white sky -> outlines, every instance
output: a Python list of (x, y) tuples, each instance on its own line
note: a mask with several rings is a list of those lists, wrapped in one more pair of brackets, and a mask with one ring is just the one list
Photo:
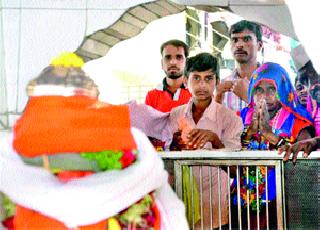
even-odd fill
[(139, 80), (141, 85), (155, 85), (161, 82), (164, 74), (161, 68), (161, 62), (160, 47), (163, 42), (172, 39), (176, 39), (185, 40), (185, 28), (182, 26), (185, 22), (184, 13), (179, 13), (181, 14), (172, 15), (150, 23), (138, 36), (119, 43), (110, 50), (105, 57), (87, 63), (84, 68), (87, 73), (95, 80), (99, 87), (101, 93), (100, 100), (106, 101), (112, 103), (123, 103), (120, 93), (121, 87), (120, 83), (113, 74), (114, 71), (130, 72), (134, 75), (140, 76)]

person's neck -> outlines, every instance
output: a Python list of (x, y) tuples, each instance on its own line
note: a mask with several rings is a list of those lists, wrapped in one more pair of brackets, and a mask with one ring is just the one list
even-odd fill
[(202, 101), (194, 100), (193, 99), (192, 110), (192, 116), (195, 123), (196, 125), (198, 122), (201, 118), (202, 117), (205, 110), (210, 104), (212, 100), (212, 98), (209, 100)]
[(166, 78), (167, 88), (171, 93), (175, 93), (181, 86), (183, 83), (183, 76), (179, 77), (181, 78), (175, 79), (171, 79), (167, 77)]
[(258, 67), (257, 61), (250, 61), (252, 62), (242, 63), (237, 63), (237, 65), (236, 70), (239, 78), (245, 79), (246, 77), (249, 81), (253, 71)]
[(199, 101), (197, 100), (193, 100), (193, 104), (192, 111), (195, 112), (204, 112), (205, 110), (210, 104), (212, 100), (212, 98), (208, 100), (203, 100)]

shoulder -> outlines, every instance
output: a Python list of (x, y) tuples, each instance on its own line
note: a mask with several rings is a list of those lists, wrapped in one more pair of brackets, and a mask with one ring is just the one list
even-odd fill
[(188, 104), (183, 104), (185, 105), (182, 105), (175, 107), (171, 110), (170, 114), (179, 114), (184, 113), (186, 109)]
[(153, 95), (163, 92), (159, 90), (160, 89), (155, 88), (150, 90), (147, 92), (147, 95)]

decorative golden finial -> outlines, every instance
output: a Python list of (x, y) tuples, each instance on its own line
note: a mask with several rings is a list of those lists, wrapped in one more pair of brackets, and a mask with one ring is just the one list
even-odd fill
[(64, 52), (62, 53), (51, 61), (50, 65), (56, 67), (67, 67), (65, 68), (71, 67), (75, 67), (82, 68), (83, 64), (84, 66), (84, 61), (79, 56), (74, 53), (68, 52)]

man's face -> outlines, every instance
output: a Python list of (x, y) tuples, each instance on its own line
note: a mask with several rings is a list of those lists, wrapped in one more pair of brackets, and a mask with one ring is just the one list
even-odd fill
[(176, 47), (172, 45), (168, 45), (164, 47), (162, 54), (162, 68), (166, 74), (166, 76), (172, 79), (176, 79), (182, 76), (183, 74), (186, 62), (186, 58), (184, 52), (184, 48), (182, 47)]
[(231, 34), (231, 51), (235, 60), (239, 63), (247, 63), (251, 61), (252, 61), (256, 62), (257, 56), (257, 52), (261, 50), (262, 45), (262, 41), (257, 41), (257, 39), (254, 33), (247, 29), (246, 29), (239, 33), (235, 33)]
[(212, 70), (206, 70), (208, 71), (199, 72), (195, 71), (190, 73), (188, 79), (188, 87), (194, 99), (198, 101), (211, 100), (216, 84), (216, 77)]
[(307, 106), (307, 102), (309, 93), (308, 88), (308, 82), (304, 81), (304, 82), (298, 80), (295, 85), (296, 91), (298, 98), (299, 103), (303, 106), (305, 107)]
[(257, 85), (254, 91), (254, 101), (257, 102), (263, 100), (267, 101), (266, 102), (267, 108), (269, 112), (274, 110), (277, 108), (278, 102), (277, 98), (276, 97), (277, 90), (275, 86), (274, 85), (270, 83), (265, 81), (261, 81), (259, 85)]

